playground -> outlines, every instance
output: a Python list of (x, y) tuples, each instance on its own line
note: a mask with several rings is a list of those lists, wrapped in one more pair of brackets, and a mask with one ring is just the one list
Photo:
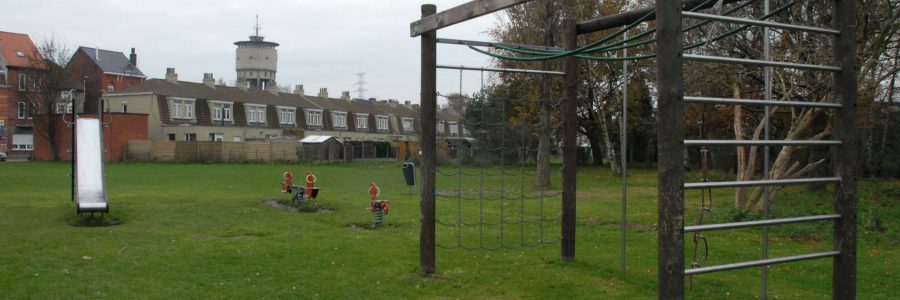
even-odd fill
[[(491, 250), (437, 249), (437, 274), (424, 278), (418, 268), (419, 209), (418, 194), (406, 187), (399, 163), (363, 163), (312, 165), (196, 164), (107, 164), (106, 187), (111, 202), (108, 217), (121, 220), (117, 226), (95, 227), (74, 226), (80, 221), (69, 198), (69, 164), (34, 162), (26, 164), (4, 164), (0, 176), (4, 198), (0, 203), (0, 254), (0, 291), (8, 298), (129, 298), (176, 298), (188, 295), (198, 298), (256, 298), (289, 297), (334, 299), (365, 298), (377, 299), (398, 298), (601, 298), (644, 299), (657, 297), (656, 170), (633, 169), (629, 178), (628, 272), (619, 274), (619, 179), (602, 168), (578, 168), (577, 261), (561, 262), (558, 244)], [(898, 227), (900, 182), (895, 181), (861, 181), (859, 191), (859, 299), (891, 299), (900, 281), (895, 257), (900, 257)], [(769, 296), (781, 299), (829, 298), (831, 260), (811, 260), (769, 267)], [(756, 298), (758, 291), (758, 267), (695, 277), (687, 298)], [(291, 195), (282, 193), (279, 186), (285, 169), (292, 169), (297, 177), (312, 169), (322, 190), (314, 201), (334, 209), (326, 213), (290, 213), (263, 204), (268, 199), (290, 200)], [(830, 227), (812, 223), (773, 227), (770, 236), (773, 256), (820, 251), (832, 247)], [(710, 249), (709, 265), (751, 259), (759, 245), (759, 231), (749, 229), (706, 233)], [(784, 200), (771, 208), (775, 216), (827, 212), (831, 206), (831, 190), (811, 191), (800, 185), (786, 189)], [(391, 205), (384, 227), (372, 231), (368, 189), (372, 180), (377, 180), (382, 195)], [(729, 215), (731, 197), (716, 194), (716, 210), (706, 220), (717, 223), (740, 217)], [(699, 193), (686, 193), (686, 207), (698, 206)], [(559, 223), (547, 222), (547, 236), (559, 236)], [(438, 246), (456, 241), (438, 230)], [(498, 236), (485, 235), (485, 245), (498, 244)], [(511, 228), (508, 246), (518, 238), (518, 228)], [(438, 200), (438, 212), (455, 212)], [(509, 209), (508, 220), (518, 219), (518, 209)], [(553, 186), (559, 186), (560, 176), (552, 177)], [(463, 219), (478, 218), (469, 210)], [(497, 218), (497, 212), (485, 212), (486, 217)]]

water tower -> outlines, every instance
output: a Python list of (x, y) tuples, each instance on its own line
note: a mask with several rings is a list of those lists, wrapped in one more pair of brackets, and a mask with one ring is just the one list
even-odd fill
[(274, 42), (264, 41), (264, 37), (259, 34), (260, 27), (257, 15), (254, 28), (255, 32), (247, 41), (240, 41), (233, 43), (237, 46), (236, 53), (236, 61), (237, 85), (245, 85), (251, 89), (257, 89), (264, 90), (270, 87), (277, 87), (276, 83), (277, 63), (277, 52), (276, 48), (280, 45)]

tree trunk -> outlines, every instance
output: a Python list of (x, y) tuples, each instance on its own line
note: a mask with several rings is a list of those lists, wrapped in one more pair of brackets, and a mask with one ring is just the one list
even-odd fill
[[(745, 176), (747, 172), (747, 149), (743, 146), (738, 146), (736, 150), (737, 154), (737, 163), (736, 180), (739, 181), (748, 180)], [(738, 105), (734, 105), (734, 128), (735, 140), (743, 140), (745, 135), (743, 124), (743, 113), (742, 106)], [(735, 207), (741, 208), (745, 207), (746, 197), (746, 192), (744, 188), (739, 187), (735, 189)], [(740, 98), (741, 92), (739, 85), (737, 83), (733, 83), (733, 98)]]
[(536, 180), (535, 185), (539, 187), (546, 187), (550, 185), (549, 172), (550, 140), (550, 128), (549, 124), (550, 114), (549, 102), (545, 98), (541, 101), (540, 124), (540, 133), (537, 157), (537, 161)]
[[(541, 101), (540, 114), (540, 132), (537, 159), (535, 185), (538, 187), (546, 187), (550, 185), (549, 165), (550, 147), (550, 103), (547, 91), (547, 86), (548, 76), (542, 76), (539, 93)], [(553, 16), (556, 11), (554, 8), (554, 1), (547, 1), (545, 4), (545, 25), (543, 38), (546, 45), (553, 45), (553, 35), (554, 27)], [(541, 70), (548, 70), (548, 61), (541, 61)]]
[(621, 175), (622, 171), (614, 148), (611, 142), (607, 121), (606, 116), (606, 111), (601, 104), (598, 108), (599, 115), (598, 119), (600, 123), (600, 128), (602, 137), (606, 150), (610, 168), (614, 175)]

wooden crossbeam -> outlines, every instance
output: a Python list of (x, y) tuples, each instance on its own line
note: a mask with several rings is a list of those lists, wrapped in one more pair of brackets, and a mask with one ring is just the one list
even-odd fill
[(474, 0), (467, 3), (460, 5), (439, 13), (425, 17), (410, 24), (410, 29), (411, 37), (419, 36), (423, 33), (432, 31), (472, 19), (504, 9), (511, 6), (532, 1), (530, 0)]

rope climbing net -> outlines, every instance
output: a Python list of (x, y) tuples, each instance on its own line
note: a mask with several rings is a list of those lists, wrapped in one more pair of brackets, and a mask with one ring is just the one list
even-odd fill
[[(460, 117), (459, 123), (469, 134), (460, 134), (458, 138), (450, 137), (438, 146), (438, 159), (436, 185), (437, 225), (437, 246), (444, 249), (489, 250), (531, 247), (557, 243), (560, 239), (558, 229), (561, 216), (561, 192), (550, 187), (535, 186), (535, 179), (538, 175), (536, 162), (539, 150), (540, 121), (527, 112), (540, 111), (541, 102), (488, 96), (483, 87), (479, 95), (466, 98), (469, 103), (467, 113)], [(562, 170), (557, 166), (547, 170), (549, 176), (558, 178)], [(560, 153), (558, 145), (551, 145), (546, 149), (553, 153)], [(560, 103), (551, 101), (548, 105), (555, 106)]]

